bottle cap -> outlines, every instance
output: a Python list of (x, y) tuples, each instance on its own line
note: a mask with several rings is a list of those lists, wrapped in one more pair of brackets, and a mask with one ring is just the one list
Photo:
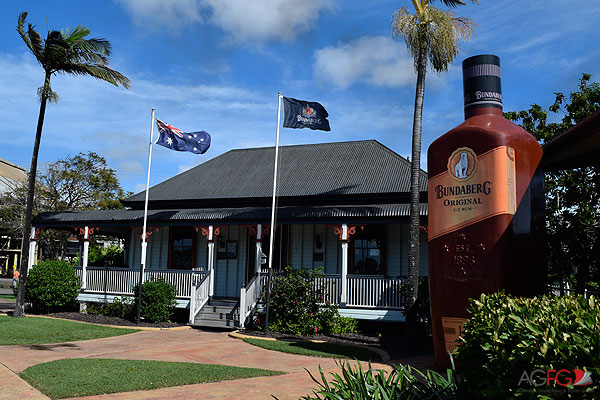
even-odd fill
[(478, 55), (465, 59), (462, 64), (463, 72), (464, 106), (465, 110), (476, 107), (493, 107), (502, 109), (502, 98), (500, 68), (500, 60), (498, 56), (494, 55)]

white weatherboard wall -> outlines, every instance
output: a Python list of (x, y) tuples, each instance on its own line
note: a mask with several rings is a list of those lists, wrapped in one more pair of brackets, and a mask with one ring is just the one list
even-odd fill
[[(304, 224), (292, 224), (290, 227), (290, 253), (289, 260), (292, 267), (297, 269), (304, 268), (313, 269), (323, 267), (324, 274), (339, 274), (341, 271), (341, 248), (340, 243), (337, 238), (333, 233), (333, 228), (325, 229), (324, 225)], [(323, 252), (323, 261), (313, 261), (313, 252)], [(319, 234), (322, 244), (322, 249), (316, 249), (315, 236)]]
[(196, 258), (196, 262), (195, 267), (204, 270), (208, 269), (208, 242), (206, 238), (201, 234), (201, 230), (199, 230), (197, 237)]
[[(154, 231), (149, 237), (147, 241), (147, 269), (168, 269), (169, 245), (169, 226), (161, 226), (158, 231)], [(138, 268), (141, 261), (141, 239), (136, 227), (131, 232), (131, 242), (128, 255), (128, 264), (130, 268)], [(196, 261), (195, 267), (199, 267), (203, 269), (207, 269), (207, 241), (200, 231), (197, 234)]]
[[(388, 224), (387, 227), (386, 253), (387, 257), (387, 275), (394, 276), (407, 276), (408, 270), (409, 231), (408, 224)], [(420, 247), (419, 251), (420, 255), (420, 276), (428, 276), (428, 251), (427, 234), (420, 230)]]
[[(168, 231), (168, 227), (160, 227), (157, 233), (155, 230), (147, 239), (147, 258), (146, 269), (154, 269), (167, 268), (168, 256), (168, 239), (169, 235)], [(129, 267), (138, 269), (141, 262), (141, 238), (136, 227), (131, 230), (131, 242), (129, 252)]]
[(215, 296), (222, 297), (239, 297), (240, 289), (244, 282), (246, 261), (246, 243), (247, 231), (240, 226), (229, 226), (225, 229), (221, 229), (221, 235), (217, 238), (215, 246), (215, 254), (219, 252), (224, 252), (226, 248), (221, 248), (219, 243), (221, 238), (225, 244), (227, 240), (237, 240), (237, 259), (217, 259), (215, 263)]
[[(326, 230), (323, 225), (303, 224), (295, 224), (290, 226), (290, 265), (294, 268), (316, 268), (323, 265), (325, 274), (341, 274), (341, 243), (333, 232), (333, 227)], [(408, 244), (409, 236), (407, 223), (386, 224), (386, 236), (384, 242), (386, 257), (386, 276), (406, 276), (408, 267)], [(421, 231), (420, 236), (420, 276), (428, 276), (428, 257), (427, 234)], [(315, 244), (315, 237), (318, 233), (323, 243), (324, 262), (313, 262), (312, 254), (316, 251)]]

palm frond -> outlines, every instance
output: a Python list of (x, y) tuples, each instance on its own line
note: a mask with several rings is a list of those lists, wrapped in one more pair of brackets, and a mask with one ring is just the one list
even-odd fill
[(475, 22), (466, 17), (458, 17), (451, 11), (429, 6), (428, 11), (421, 14), (416, 13), (412, 14), (405, 8), (398, 9), (392, 16), (392, 33), (395, 38), (403, 38), (415, 62), (415, 69), (417, 69), (418, 59), (421, 50), (425, 49), (428, 61), (436, 72), (445, 71), (458, 55), (460, 41), (469, 40), (474, 34)]
[[(465, 1), (463, 0), (441, 0), (443, 4), (447, 6), (447, 7), (454, 8), (458, 6), (461, 6), (466, 5)], [(478, 0), (469, 0), (472, 2), (476, 4), (480, 3), (479, 2)], [(430, 0), (431, 3), (433, 3), (436, 1), (434, 0)]]
[(24, 28), (25, 23), (28, 13), (26, 12), (22, 12), (19, 16), (18, 18), (17, 31), (29, 49), (33, 52), (31, 42), (25, 33)]
[(127, 89), (130, 87), (130, 80), (125, 76), (119, 72), (104, 65), (84, 64), (72, 64), (68, 65), (64, 65), (58, 73), (64, 73), (76, 75), (87, 75), (110, 83), (116, 86), (120, 85)]
[(30, 48), (35, 57), (39, 60), (44, 56), (44, 52), (43, 41), (41, 37), (37, 31), (35, 31), (34, 26), (28, 23), (27, 37), (28, 36), (31, 46)]
[(103, 38), (92, 38), (78, 42), (76, 47), (86, 52), (91, 52), (105, 56), (110, 56), (112, 49), (112, 47), (109, 41)]
[(72, 29), (68, 28), (62, 29), (61, 33), (63, 37), (67, 43), (72, 46), (78, 41), (82, 39), (86, 36), (90, 34), (90, 30), (83, 26), (79, 25)]
[(406, 6), (398, 9), (393, 13), (391, 23), (392, 34), (395, 39), (403, 38), (411, 55), (416, 59), (419, 53), (419, 47), (421, 43), (419, 31), (420, 24), (419, 17), (419, 13), (411, 14)]
[(30, 50), (34, 55), (40, 64), (43, 64), (44, 51), (43, 46), (43, 42), (41, 37), (35, 30), (33, 25), (27, 23), (27, 32), (24, 28), (26, 22), (27, 12), (22, 12), (18, 18), (17, 30), (22, 39)]

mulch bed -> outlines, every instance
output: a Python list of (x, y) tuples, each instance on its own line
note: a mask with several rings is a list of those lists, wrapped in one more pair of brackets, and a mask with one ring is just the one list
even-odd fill
[(59, 318), (91, 323), (109, 325), (140, 327), (170, 328), (174, 327), (187, 326), (184, 324), (176, 323), (172, 322), (152, 323), (140, 321), (140, 324), (121, 318), (102, 315), (98, 315), (75, 312), (61, 312), (59, 313), (52, 313), (47, 315), (49, 316)]
[(268, 332), (249, 330), (244, 330), (240, 332), (248, 336), (253, 336), (259, 338), (272, 338), (290, 340), (321, 340), (333, 343), (359, 345), (378, 348), (387, 352), (392, 360), (408, 357), (427, 355), (433, 354), (433, 349), (430, 337), (419, 337), (409, 340), (402, 336), (386, 334), (381, 336), (377, 335), (356, 334), (334, 335), (327, 335), (299, 336), (274, 332)]
[(253, 336), (259, 338), (272, 338), (288, 340), (321, 340), (333, 343), (362, 345), (367, 346), (380, 347), (379, 339), (377, 336), (373, 336), (357, 334), (335, 335), (321, 335), (299, 336), (270, 331), (266, 333), (262, 331), (250, 330), (243, 330), (239, 332), (248, 336)]

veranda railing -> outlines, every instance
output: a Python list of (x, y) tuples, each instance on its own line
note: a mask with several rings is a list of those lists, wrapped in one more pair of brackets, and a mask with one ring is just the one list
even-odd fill
[[(347, 280), (346, 307), (353, 307), (375, 308), (396, 309), (403, 309), (405, 300), (402, 286), (404, 283), (404, 279), (399, 277), (391, 277), (372, 275), (348, 275)], [(313, 293), (321, 288), (324, 296), (323, 303), (326, 303), (339, 305), (342, 285), (341, 284), (341, 275), (335, 274), (327, 274), (318, 278), (313, 281)], [(261, 272), (261, 280), (263, 287), (266, 287), (267, 277), (267, 273)], [(281, 273), (274, 273), (273, 277), (281, 276)]]
[[(109, 293), (115, 295), (133, 295), (133, 287), (139, 283), (139, 269), (97, 267), (86, 267), (86, 284), (85, 293)], [(144, 280), (146, 281), (153, 277), (162, 278), (167, 282), (176, 286), (176, 297), (181, 298), (190, 298), (191, 294), (192, 281), (194, 277), (200, 277), (205, 275), (207, 271), (185, 270), (166, 270), (146, 269), (144, 272)], [(77, 274), (81, 279), (83, 272), (81, 267), (74, 267)]]

